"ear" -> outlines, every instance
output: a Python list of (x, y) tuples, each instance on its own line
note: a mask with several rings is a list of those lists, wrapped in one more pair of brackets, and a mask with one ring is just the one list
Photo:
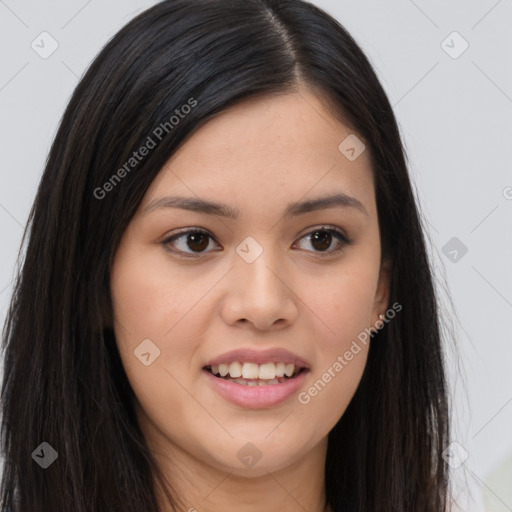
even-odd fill
[(378, 283), (372, 313), (372, 326), (379, 320), (379, 314), (384, 314), (388, 308), (390, 292), (392, 262), (389, 260), (384, 260), (381, 264)]

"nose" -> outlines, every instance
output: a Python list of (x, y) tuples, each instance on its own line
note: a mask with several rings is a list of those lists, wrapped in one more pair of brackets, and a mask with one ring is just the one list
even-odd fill
[(236, 253), (234, 257), (233, 268), (225, 285), (226, 289), (224, 300), (222, 306), (222, 314), (224, 321), (230, 325), (241, 324), (250, 324), (258, 330), (281, 329), (294, 323), (298, 315), (298, 297), (294, 291), (289, 272), (285, 270), (283, 259), (276, 255), (268, 248), (264, 248), (263, 252), (253, 261), (250, 263)]

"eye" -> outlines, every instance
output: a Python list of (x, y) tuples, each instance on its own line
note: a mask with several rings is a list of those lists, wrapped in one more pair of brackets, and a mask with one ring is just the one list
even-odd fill
[[(307, 233), (302, 239), (307, 239), (316, 250), (312, 252), (320, 252), (322, 256), (331, 254), (342, 250), (345, 246), (350, 245), (351, 241), (343, 232), (337, 229), (323, 226)], [(338, 243), (335, 249), (328, 250), (334, 239)]]
[[(213, 237), (206, 231), (198, 229), (187, 229), (179, 232), (165, 239), (161, 243), (165, 248), (171, 252), (178, 253), (183, 253), (185, 255), (194, 257), (195, 254), (200, 255), (208, 247), (209, 243), (208, 238), (213, 239)], [(181, 248), (175, 249), (169, 247), (177, 241), (181, 242)], [(186, 248), (190, 248), (193, 253), (187, 253)]]
[[(166, 250), (187, 257), (195, 257), (207, 252), (206, 250), (209, 246), (209, 239), (214, 240), (214, 237), (205, 230), (197, 229), (185, 229), (164, 239), (160, 244), (164, 246)], [(339, 251), (352, 242), (347, 237), (343, 232), (338, 229), (323, 226), (307, 233), (300, 240), (308, 238), (315, 250), (313, 252), (320, 253), (321, 256), (328, 255)], [(334, 241), (338, 243), (334, 249), (328, 250)]]

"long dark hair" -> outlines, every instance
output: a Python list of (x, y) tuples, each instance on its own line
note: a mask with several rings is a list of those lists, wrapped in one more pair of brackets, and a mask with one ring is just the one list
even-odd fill
[[(108, 42), (79, 83), (61, 120), (23, 237), (26, 253), (19, 265), (14, 291), (3, 332), (4, 372), (2, 391), (2, 445), (4, 465), (1, 510), (43, 512), (142, 511), (158, 509), (153, 477), (159, 472), (136, 419), (133, 394), (121, 362), (111, 325), (110, 267), (121, 237), (153, 179), (177, 148), (203, 124), (234, 104), (251, 97), (294, 92), (298, 82), (306, 83), (327, 99), (335, 115), (366, 141), (373, 168), (383, 256), (391, 262), (390, 304), (399, 302), (404, 309), (378, 333), (379, 342), (371, 344), (365, 372), (349, 407), (329, 434), (325, 481), (327, 500), (335, 512), (440, 512), (446, 510), (449, 489), (446, 464), (441, 455), (449, 438), (448, 409), (444, 364), (435, 291), (421, 220), (408, 174), (404, 150), (393, 111), (373, 68), (354, 40), (337, 21), (312, 4), (298, 0), (166, 0), (137, 16)], [(45, 441), (58, 452), (58, 460), (44, 471), (30, 456)], [(133, 153), (151, 137), (156, 145), (144, 159), (127, 168)], [(177, 110), (183, 105), (191, 106), (176, 122)], [(161, 140), (153, 134), (161, 127)]]

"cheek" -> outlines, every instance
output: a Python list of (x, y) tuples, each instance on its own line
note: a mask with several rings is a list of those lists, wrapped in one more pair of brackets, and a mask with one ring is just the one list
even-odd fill
[(116, 260), (111, 279), (111, 285), (113, 308), (115, 319), (121, 326), (125, 325), (132, 338), (153, 337), (162, 339), (172, 331), (178, 323), (194, 306), (205, 291), (205, 284), (199, 280), (192, 281), (186, 278), (186, 272), (170, 272), (169, 266), (163, 257), (154, 258), (147, 254), (139, 254), (134, 248), (129, 252), (121, 251)]
[(308, 307), (312, 310), (315, 321), (317, 337), (321, 342), (329, 354), (334, 350), (341, 350), (367, 328), (371, 327), (371, 316), (375, 298), (376, 280), (373, 270), (361, 269), (348, 272), (340, 272), (332, 276), (317, 289), (310, 289)]
[(358, 387), (365, 368), (371, 339), (369, 333), (376, 286), (377, 270), (370, 258), (367, 262), (362, 257), (355, 265), (346, 265), (344, 269), (332, 274), (327, 280), (317, 281), (318, 286), (314, 286), (314, 282), (310, 282), (307, 304), (312, 314), (318, 358), (316, 368), (310, 384), (299, 397), (299, 402), (304, 407), (304, 411), (314, 424), (315, 418), (322, 417), (322, 424), (334, 426), (345, 411)]
[[(118, 348), (125, 372), (139, 403), (149, 418), (156, 419), (160, 425), (175, 424), (175, 419), (187, 414), (199, 414), (198, 410), (190, 412), (190, 397), (180, 384), (186, 382), (187, 374), (190, 370), (192, 356), (199, 339), (194, 333), (193, 315), (187, 314), (198, 300), (196, 296), (201, 290), (191, 290), (190, 285), (186, 287), (180, 281), (180, 275), (169, 276), (169, 272), (164, 276), (165, 269), (133, 254), (121, 252), (116, 259), (111, 280), (111, 287), (114, 318), (114, 329)], [(149, 365), (144, 364), (142, 354), (149, 353)]]
[[(302, 392), (298, 397), (298, 401), (304, 408), (313, 425), (319, 430), (325, 426), (333, 427), (344, 414), (358, 387), (365, 369), (371, 338), (365, 329), (369, 329), (370, 307), (368, 295), (356, 288), (351, 293), (345, 288), (346, 293), (332, 294), (332, 301), (324, 300), (322, 321), (315, 321), (315, 340), (319, 357), (309, 385)], [(318, 418), (322, 418), (321, 425), (318, 425)]]
[[(138, 255), (132, 245), (132, 251), (125, 251), (121, 248), (116, 257), (111, 279), (112, 304), (114, 316), (114, 330), (119, 351), (127, 374), (137, 394), (153, 389), (160, 380), (169, 381), (169, 376), (161, 373), (167, 366), (170, 355), (179, 360), (186, 359), (186, 353), (191, 347), (184, 332), (187, 322), (179, 320), (186, 316), (187, 305), (191, 302), (191, 298), (187, 298), (179, 281), (179, 276), (174, 277), (164, 276), (165, 269)], [(173, 351), (168, 350), (168, 345), (178, 338), (182, 343), (173, 343)], [(145, 362), (150, 364), (145, 365), (142, 354), (150, 353)]]

